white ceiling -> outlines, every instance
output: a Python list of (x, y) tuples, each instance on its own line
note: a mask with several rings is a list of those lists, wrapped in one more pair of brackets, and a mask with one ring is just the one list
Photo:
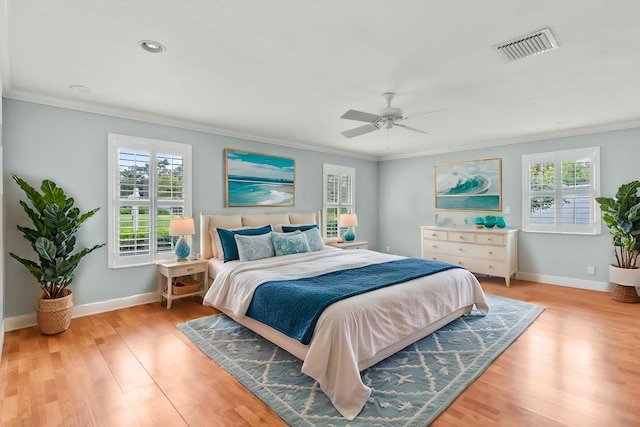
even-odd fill
[[(370, 159), (389, 159), (640, 126), (640, 0), (468, 0), (446, 1), (406, 0), (208, 0), (2, 0), (0, 61), (5, 97), (136, 119)], [(403, 108), (407, 125), (430, 132), (426, 135), (395, 127), (388, 133), (383, 129), (347, 140), (340, 132), (365, 124), (340, 118), (349, 108), (376, 114), (385, 106), (381, 93), (397, 92), (392, 105)], [(506, 64), (492, 46), (549, 27), (561, 47), (549, 52)], [(148, 38), (166, 45), (164, 54), (143, 52), (137, 43)], [(70, 90), (71, 85), (86, 86), (90, 92)]]

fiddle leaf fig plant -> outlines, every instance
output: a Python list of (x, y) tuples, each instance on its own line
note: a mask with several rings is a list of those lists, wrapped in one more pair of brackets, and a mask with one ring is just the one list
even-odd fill
[(627, 269), (636, 268), (637, 257), (640, 252), (640, 196), (638, 192), (640, 188), (640, 181), (636, 180), (629, 183), (621, 185), (616, 194), (615, 198), (599, 197), (595, 199), (598, 202), (603, 213), (603, 220), (611, 233), (618, 267)]
[(19, 200), (21, 205), (33, 224), (33, 228), (18, 225), (17, 228), (30, 243), (38, 258), (37, 262), (27, 259), (13, 253), (9, 254), (19, 262), (37, 279), (43, 292), (42, 298), (53, 299), (65, 296), (64, 289), (72, 283), (74, 276), (74, 272), (81, 260), (87, 255), (106, 244), (99, 244), (74, 253), (76, 241), (75, 235), (81, 225), (95, 214), (100, 208), (99, 207), (81, 215), (79, 208), (74, 207), (75, 202), (73, 198), (67, 196), (64, 191), (53, 182), (49, 180), (42, 181), (40, 192), (18, 176), (12, 175), (13, 179), (23, 191), (31, 203), (31, 207), (25, 201)]

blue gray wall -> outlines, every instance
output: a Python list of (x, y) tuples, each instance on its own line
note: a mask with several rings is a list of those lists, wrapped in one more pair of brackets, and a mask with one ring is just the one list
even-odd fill
[[(378, 184), (379, 215), (378, 244), (381, 249), (389, 247), (390, 252), (410, 256), (420, 256), (419, 226), (424, 225), (434, 225), (436, 212), (442, 217), (452, 216), (461, 223), (460, 218), (445, 211), (436, 211), (434, 205), (434, 165), (440, 163), (487, 158), (502, 158), (503, 178), (503, 207), (510, 207), (511, 213), (504, 216), (509, 227), (521, 228), (522, 200), (521, 156), (527, 154), (597, 146), (601, 146), (601, 195), (613, 197), (621, 184), (640, 178), (638, 163), (640, 156), (640, 129), (631, 129), (502, 146), (489, 148), (383, 162), (379, 163)], [(609, 233), (604, 225), (600, 236), (565, 235), (530, 233), (519, 233), (519, 253), (518, 272), (528, 277), (538, 277), (543, 281), (548, 276), (573, 279), (574, 284), (582, 281), (608, 282), (608, 264), (614, 260)], [(587, 275), (587, 266), (596, 266), (596, 275)], [(472, 213), (463, 216), (477, 216)]]
[[(419, 226), (435, 224), (433, 169), (436, 163), (496, 157), (503, 158), (503, 204), (512, 210), (505, 217), (510, 227), (521, 228), (521, 156), (525, 154), (594, 146), (601, 146), (601, 195), (613, 196), (620, 184), (640, 178), (637, 160), (640, 156), (640, 129), (624, 130), (398, 160), (375, 162), (199, 132), (8, 99), (3, 99), (2, 122), (5, 240), (4, 271), (4, 318), (35, 312), (39, 289), (33, 278), (8, 255), (9, 250), (30, 256), (30, 248), (16, 229), (17, 224), (29, 224), (18, 203), (22, 195), (10, 176), (14, 172), (37, 186), (45, 178), (52, 179), (74, 197), (83, 212), (98, 206), (103, 209), (84, 225), (78, 236), (80, 245), (89, 245), (107, 241), (107, 161), (107, 133), (116, 133), (193, 144), (193, 213), (232, 213), (239, 210), (224, 208), (224, 163), (223, 150), (227, 147), (288, 156), (297, 159), (296, 211), (317, 211), (322, 207), (322, 163), (328, 163), (356, 167), (356, 209), (359, 221), (358, 238), (369, 241), (373, 248), (403, 255), (420, 256)], [(567, 282), (608, 282), (607, 266), (613, 258), (608, 232), (605, 227), (601, 236), (582, 236), (519, 233), (519, 272), (544, 281), (545, 277), (568, 278)], [(156, 286), (155, 265), (114, 270), (107, 269), (107, 249), (102, 249), (88, 256), (79, 267), (73, 287), (76, 305), (105, 301), (152, 292)], [(269, 212), (289, 210), (284, 208), (249, 208), (253, 212)], [(588, 265), (596, 266), (596, 276), (587, 275)], [(196, 237), (193, 252), (198, 252)]]
[[(5, 247), (5, 318), (35, 312), (39, 288), (33, 277), (19, 264), (7, 254), (12, 251), (29, 257), (33, 252), (16, 228), (16, 224), (29, 225), (29, 220), (17, 202), (24, 197), (10, 175), (15, 173), (37, 187), (43, 179), (51, 179), (75, 199), (79, 208), (84, 211), (97, 207), (103, 208), (98, 214), (84, 224), (78, 235), (79, 245), (87, 246), (107, 241), (107, 133), (114, 133), (193, 144), (193, 213), (232, 213), (240, 210), (224, 208), (224, 148), (228, 147), (293, 157), (296, 161), (296, 204), (294, 208), (248, 208), (243, 211), (258, 212), (296, 211), (301, 212), (317, 211), (322, 209), (322, 163), (328, 163), (356, 167), (356, 210), (359, 215), (358, 237), (375, 245), (377, 225), (377, 163), (369, 161), (199, 132), (8, 99), (4, 99), (4, 133)], [(75, 304), (79, 305), (153, 292), (156, 288), (156, 271), (154, 265), (111, 270), (107, 268), (107, 248), (91, 253), (78, 267), (73, 286)], [(199, 253), (197, 236), (194, 236), (193, 253)]]

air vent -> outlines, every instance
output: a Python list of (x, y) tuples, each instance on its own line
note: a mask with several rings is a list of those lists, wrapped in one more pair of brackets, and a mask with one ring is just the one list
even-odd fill
[(494, 47), (498, 53), (508, 62), (542, 53), (554, 49), (558, 47), (558, 44), (550, 30), (548, 28), (536, 32), (499, 45)]

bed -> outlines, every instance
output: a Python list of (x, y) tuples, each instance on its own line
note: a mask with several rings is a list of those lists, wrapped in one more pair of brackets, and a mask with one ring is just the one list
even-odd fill
[[(224, 260), (222, 244), (215, 239), (217, 229), (230, 230), (254, 230), (268, 225), (277, 237), (289, 225), (309, 226), (316, 223), (318, 214), (296, 214), (284, 213), (260, 215), (200, 215), (201, 247), (204, 257), (209, 259), (208, 273), (210, 285), (203, 304), (211, 305), (239, 323), (259, 334), (303, 361), (302, 372), (315, 379), (341, 415), (350, 420), (354, 419), (365, 405), (371, 391), (361, 380), (360, 372), (463, 315), (469, 313), (474, 305), (483, 313), (489, 312), (481, 286), (475, 277), (465, 269), (447, 267), (442, 271), (379, 288), (331, 303), (308, 327), (312, 327), (312, 334), (308, 344), (281, 332), (277, 326), (270, 326), (247, 315), (256, 312), (251, 302), (259, 287), (299, 281), (314, 280), (321, 276), (336, 286), (344, 280), (340, 274), (356, 272), (350, 276), (358, 277), (361, 271), (384, 268), (418, 260), (366, 250), (343, 250), (323, 245), (315, 250), (250, 260)], [(281, 304), (270, 304), (262, 312), (277, 311)], [(307, 231), (295, 230), (298, 237)]]

